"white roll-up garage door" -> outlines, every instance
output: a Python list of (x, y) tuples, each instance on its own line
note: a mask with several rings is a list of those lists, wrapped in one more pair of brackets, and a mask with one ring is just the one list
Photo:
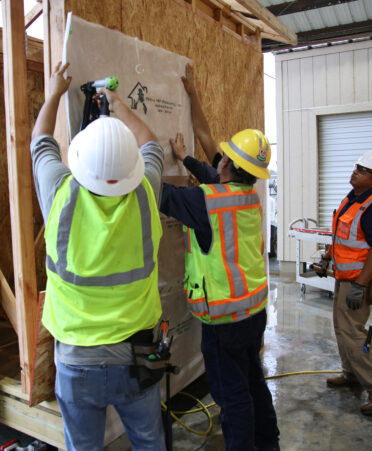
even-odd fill
[(323, 116), (319, 116), (318, 129), (319, 159), (319, 199), (318, 208), (319, 226), (331, 228), (332, 216), (333, 210), (338, 208), (341, 201), (352, 188), (349, 182), (352, 171), (356, 160), (366, 151), (372, 149), (372, 112), (342, 114)]

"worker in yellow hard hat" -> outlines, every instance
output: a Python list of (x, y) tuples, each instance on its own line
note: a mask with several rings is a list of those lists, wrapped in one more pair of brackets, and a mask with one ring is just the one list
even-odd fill
[(187, 155), (182, 133), (170, 140), (174, 155), (194, 174), (201, 184), (193, 187), (177, 187), (164, 182), (160, 211), (183, 222), (185, 241), (185, 276), (184, 287), (190, 312), (202, 322), (202, 349), (210, 391), (213, 398), (221, 409), (221, 423), (227, 450), (241, 451), (254, 450), (279, 450), (279, 432), (271, 395), (264, 378), (259, 353), (266, 322), (266, 306), (268, 298), (268, 288), (263, 255), (264, 244), (261, 228), (262, 216), (260, 200), (253, 186), (258, 178), (269, 179), (268, 166), (271, 154), (269, 141), (260, 130), (248, 129), (238, 132), (227, 142), (220, 143), (221, 154), (211, 136), (210, 130), (200, 103), (194, 80), (192, 66), (186, 66), (186, 75), (183, 79), (185, 88), (190, 96), (194, 130), (212, 166), (201, 162)]
[(157, 202), (159, 196), (163, 163), (163, 151), (154, 134), (121, 100), (114, 91), (104, 90), (111, 109), (117, 116), (96, 119), (74, 137), (68, 151), (69, 168), (63, 164), (59, 145), (53, 137), (58, 107), (62, 96), (69, 88), (72, 77), (65, 77), (69, 65), (58, 63), (50, 79), (50, 93), (39, 113), (32, 133), (31, 152), (36, 192), (45, 222), (47, 285), (42, 320), (44, 326), (55, 339), (55, 353), (56, 375), (55, 392), (64, 423), (64, 434), (67, 450), (91, 451), (103, 449), (107, 405), (112, 404), (122, 420), (133, 449), (166, 450), (162, 421), (159, 379), (161, 372), (140, 371), (133, 350), (138, 343), (146, 347), (153, 342), (153, 330), (162, 313), (158, 287), (157, 255), (162, 231)]

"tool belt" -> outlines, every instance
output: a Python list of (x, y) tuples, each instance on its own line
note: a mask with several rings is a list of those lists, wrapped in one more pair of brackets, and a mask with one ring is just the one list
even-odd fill
[(160, 381), (163, 376), (168, 363), (169, 354), (166, 359), (162, 358), (158, 358), (157, 353), (158, 347), (158, 343), (153, 343), (153, 330), (145, 330), (137, 333), (127, 339), (131, 343), (134, 359), (134, 364), (130, 366), (130, 376), (136, 378), (141, 389), (144, 389), (149, 387)]

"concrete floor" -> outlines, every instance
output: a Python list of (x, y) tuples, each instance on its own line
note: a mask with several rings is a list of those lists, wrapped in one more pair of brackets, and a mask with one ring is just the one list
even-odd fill
[[(366, 394), (357, 388), (327, 388), (326, 379), (331, 374), (311, 374), (309, 375), (295, 375), (268, 380), (268, 385), (271, 391), (276, 409), (281, 437), (280, 443), (282, 451), (372, 451), (372, 417), (366, 417), (359, 413), (359, 407), (366, 399)], [(268, 322), (265, 334), (265, 345), (262, 357), (265, 374), (269, 376), (301, 371), (321, 371), (340, 370), (340, 363), (333, 329), (332, 312), (332, 299), (326, 291), (306, 286), (306, 294), (301, 293), (300, 286), (295, 280), (294, 274), (280, 274), (277, 262), (270, 261), (270, 297), (268, 309)], [(224, 451), (224, 442), (218, 418), (218, 407), (211, 407), (210, 412), (213, 422), (213, 429), (207, 437), (199, 436), (187, 431), (177, 423), (173, 423), (173, 451)], [(196, 395), (206, 406), (214, 401), (207, 393), (206, 378), (202, 377), (185, 390)], [(194, 429), (205, 431), (209, 424), (203, 412), (191, 415), (182, 416), (182, 421)], [(109, 446), (110, 451), (126, 451), (131, 449), (125, 440), (121, 438)]]
[[(326, 386), (327, 374), (312, 374), (310, 375), (296, 375), (268, 380), (268, 385), (272, 393), (277, 413), (281, 437), (280, 443), (282, 451), (351, 451), (363, 451), (372, 450), (372, 417), (366, 417), (360, 414), (359, 407), (365, 400), (365, 394), (358, 388), (345, 388), (331, 389)], [(293, 274), (279, 274), (278, 265), (273, 260), (270, 265), (270, 297), (268, 309), (268, 323), (265, 335), (265, 346), (262, 357), (265, 374), (271, 376), (291, 372), (325, 370), (341, 370), (332, 322), (332, 301), (327, 292), (307, 286), (306, 294), (302, 294)], [(218, 419), (218, 407), (211, 407), (210, 412), (213, 422), (213, 429), (207, 437), (193, 434), (187, 431), (177, 423), (173, 423), (173, 451), (224, 451), (224, 443)], [(212, 403), (204, 377), (202, 377), (185, 390), (194, 394), (206, 404)], [(182, 420), (193, 428), (202, 431), (207, 430), (208, 424), (203, 413), (184, 416)], [(108, 451), (126, 451), (131, 449), (125, 437), (121, 437), (108, 447)], [(181, 411), (190, 406), (179, 397), (174, 400)]]

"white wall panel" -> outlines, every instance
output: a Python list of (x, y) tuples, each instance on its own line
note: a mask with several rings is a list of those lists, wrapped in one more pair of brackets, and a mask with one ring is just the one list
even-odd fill
[(354, 52), (348, 51), (340, 54), (340, 87), (341, 103), (354, 103)]
[(314, 81), (313, 72), (313, 58), (306, 58), (301, 60), (300, 61), (300, 68), (301, 74), (300, 72), (301, 82), (301, 91), (299, 94), (301, 97), (301, 104), (302, 108), (310, 108), (314, 106), (314, 86), (313, 79)]
[(326, 80), (326, 59), (325, 55), (320, 55), (312, 58), (313, 62), (313, 73), (312, 71), (314, 94), (314, 105), (316, 106), (325, 105), (326, 103), (327, 93), (326, 89), (327, 85)]
[[(282, 261), (295, 261), (295, 240), (287, 236), (289, 223), (298, 217), (312, 217), (318, 220), (318, 136), (317, 121), (320, 116), (366, 111), (372, 111), (372, 41), (333, 46), (294, 53), (276, 55), (277, 97), (278, 142), (278, 258)], [(314, 250), (314, 245), (304, 251), (305, 258), (310, 258)]]
[(368, 101), (372, 101), (372, 49), (368, 49), (368, 62), (369, 74), (370, 74), (368, 82)]
[(327, 105), (340, 104), (340, 60), (339, 53), (334, 54), (328, 54), (326, 57), (326, 78), (327, 82), (326, 86), (327, 98)]
[(369, 61), (368, 60), (369, 53), (368, 49), (364, 49), (355, 51), (354, 64), (355, 94), (355, 103), (365, 102), (368, 98)]

